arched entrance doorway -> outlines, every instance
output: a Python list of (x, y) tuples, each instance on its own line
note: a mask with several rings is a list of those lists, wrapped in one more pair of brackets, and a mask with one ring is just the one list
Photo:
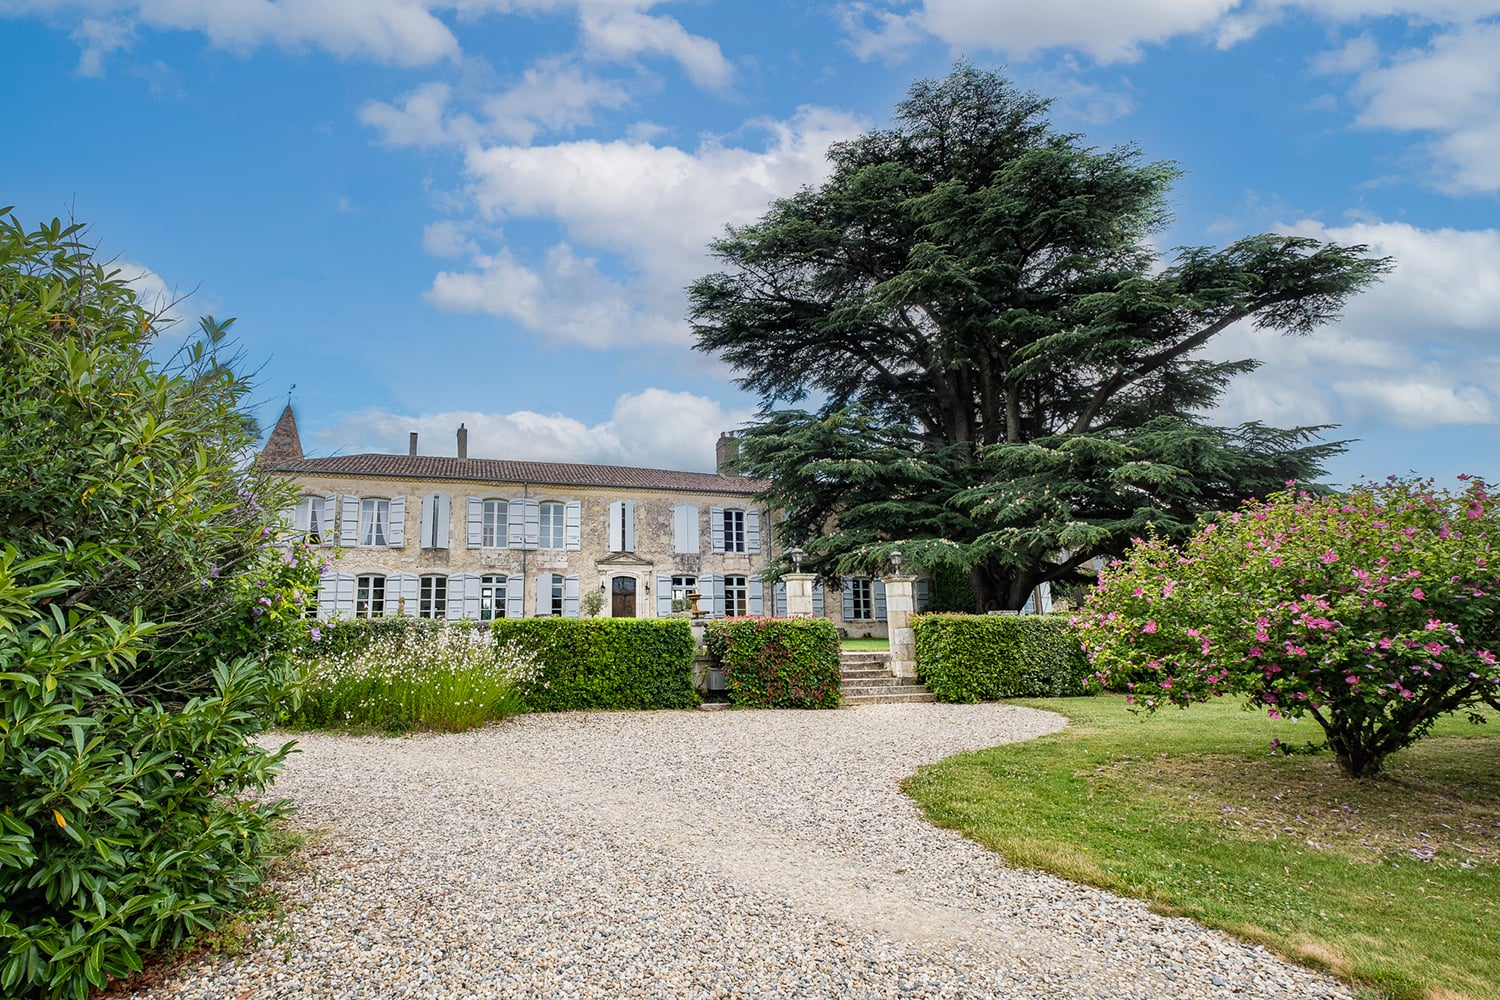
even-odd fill
[(615, 618), (631, 618), (636, 617), (636, 598), (637, 582), (634, 577), (618, 576), (612, 579), (612, 593), (611, 616)]

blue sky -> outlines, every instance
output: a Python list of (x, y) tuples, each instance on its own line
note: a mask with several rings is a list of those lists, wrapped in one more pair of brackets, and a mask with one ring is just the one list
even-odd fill
[(1265, 362), (1226, 395), (1216, 420), (1341, 424), (1334, 436), (1358, 439), (1330, 470), (1335, 482), (1411, 471), (1446, 481), (1462, 471), (1500, 479), (1500, 0), (931, 0), (837, 3), (659, 3), (645, 0), (0, 0), (8, 150), (0, 164), (0, 197), (24, 222), (74, 215), (148, 296), (182, 297), (177, 314), (230, 316), (258, 381), (256, 414), (268, 428), (291, 392), (308, 452), (403, 451), (413, 429), (425, 454), (452, 454), (459, 421), (471, 428), (471, 455), (707, 469), (718, 431), (747, 421), (756, 407), (719, 363), (690, 350), (683, 286), (714, 267), (704, 247), (727, 224), (754, 221), (772, 199), (822, 179), (828, 143), (885, 123), (913, 79), (944, 75), (960, 56), (1055, 99), (1053, 122), (1101, 147), (1135, 141), (1148, 160), (1174, 160), (1185, 172), (1171, 197), (1176, 219), (1159, 246), (1216, 245), (1259, 231), (1302, 232), (1395, 256), (1397, 271), (1351, 305), (1340, 323), (1300, 340), (1232, 329), (1209, 353)]

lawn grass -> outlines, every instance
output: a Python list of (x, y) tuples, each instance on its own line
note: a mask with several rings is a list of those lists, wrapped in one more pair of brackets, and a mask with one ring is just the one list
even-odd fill
[(1224, 701), (1137, 717), (1119, 697), (1018, 701), (1062, 713), (1072, 720), (1067, 731), (1027, 743), (962, 754), (922, 769), (904, 785), (932, 821), (957, 830), (1002, 854), (1007, 861), (1146, 900), (1159, 912), (1191, 917), (1398, 1000), (1500, 999), (1500, 725), (1500, 716), (1480, 727), (1455, 717), (1440, 722), (1431, 736), (1387, 761), (1385, 775), (1362, 783), (1343, 779), (1329, 754), (1280, 756), (1267, 748), (1273, 737), (1297, 746), (1322, 739), (1314, 724), (1273, 721)]
[(889, 651), (889, 639), (879, 638), (852, 638), (840, 640), (841, 649), (851, 652), (862, 651)]

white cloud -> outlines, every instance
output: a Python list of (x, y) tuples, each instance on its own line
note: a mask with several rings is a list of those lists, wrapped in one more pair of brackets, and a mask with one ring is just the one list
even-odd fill
[(692, 151), (642, 142), (575, 141), (543, 146), (501, 146), (471, 149), (466, 162), (469, 202), (481, 220), (529, 219), (554, 221), (565, 235), (536, 265), (521, 261), (508, 250), (474, 257), (468, 271), (440, 273), (428, 294), (430, 302), (443, 309), (484, 312), (516, 319), (535, 331), (595, 346), (636, 343), (642, 340), (686, 340), (684, 286), (712, 266), (706, 245), (729, 224), (745, 224), (758, 218), (773, 200), (827, 177), (826, 149), (832, 142), (858, 135), (861, 123), (850, 115), (805, 107), (791, 121), (754, 123), (771, 138), (761, 150), (705, 141)]
[(346, 453), (376, 452), (405, 454), (411, 430), (419, 433), (419, 454), (456, 455), (456, 430), (461, 422), (469, 431), (469, 455), (474, 457), (619, 465), (712, 472), (718, 432), (743, 426), (754, 416), (751, 410), (730, 410), (711, 398), (649, 387), (641, 392), (619, 395), (608, 420), (592, 425), (560, 413), (456, 411), (410, 416), (381, 411), (362, 413), (311, 435), (323, 452)]
[(580, 13), (580, 26), (584, 50), (593, 57), (625, 61), (641, 54), (660, 54), (675, 60), (695, 83), (702, 87), (720, 89), (730, 83), (734, 69), (723, 55), (717, 43), (705, 37), (689, 33), (678, 21), (669, 17), (648, 15), (638, 10), (584, 6)]
[(530, 143), (540, 130), (559, 131), (594, 123), (594, 108), (622, 108), (630, 102), (630, 94), (621, 83), (589, 75), (579, 66), (564, 58), (557, 57), (541, 60), (524, 72), (520, 81), (508, 90), (483, 99), (482, 106), (492, 135), (521, 143)]
[(365, 102), (357, 112), (359, 121), (379, 131), (383, 145), (398, 148), (413, 147), (428, 148), (446, 145), (463, 139), (475, 131), (471, 120), (461, 115), (450, 121), (447, 114), (447, 106), (452, 90), (446, 83), (428, 82), (404, 95), (397, 106), (374, 100)]
[(104, 59), (113, 51), (128, 48), (134, 39), (134, 28), (127, 22), (111, 19), (85, 18), (69, 37), (83, 48), (77, 69), (80, 76), (95, 78), (104, 76)]
[(1490, 192), (1500, 190), (1500, 22), (1466, 26), (1436, 35), (1426, 47), (1400, 50), (1382, 65), (1373, 65), (1373, 57), (1359, 68), (1352, 95), (1361, 106), (1356, 122), (1362, 126), (1431, 134), (1429, 150), (1442, 172), (1438, 185), (1457, 192)]
[(1500, 340), (1500, 230), (1425, 230), (1401, 223), (1365, 222), (1336, 228), (1306, 220), (1285, 228), (1290, 232), (1344, 244), (1365, 244), (1374, 255), (1395, 257), (1396, 268), (1384, 281), (1352, 299), (1339, 321), (1302, 339), (1241, 327), (1229, 331), (1205, 353), (1215, 359), (1256, 357), (1264, 367), (1234, 381), (1215, 418), (1232, 421), (1255, 419), (1278, 425), (1342, 423), (1341, 433), (1357, 435), (1389, 427), (1420, 429), (1471, 424), (1500, 424), (1500, 357), (1493, 346)]

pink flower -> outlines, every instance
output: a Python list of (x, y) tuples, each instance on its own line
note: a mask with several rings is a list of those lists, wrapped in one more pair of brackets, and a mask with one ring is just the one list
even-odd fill
[(1270, 565), (1273, 567), (1278, 567), (1282, 566), (1284, 561), (1282, 557), (1275, 556), (1270, 559)]
[(1420, 587), (1413, 590), (1411, 595), (1413, 599), (1420, 601), (1425, 599), (1425, 595)]
[(1158, 624), (1153, 620), (1147, 620), (1141, 630), (1145, 633), (1156, 633), (1158, 630)]
[(1346, 683), (1352, 685), (1356, 685), (1360, 682), (1357, 677), (1353, 675), (1346, 676)]
[(1444, 627), (1444, 623), (1438, 619), (1429, 619), (1424, 630), (1431, 631), (1441, 630)]
[(1330, 565), (1337, 560), (1337, 555), (1331, 548), (1322, 554), (1319, 558), (1319, 561), (1326, 565)]

